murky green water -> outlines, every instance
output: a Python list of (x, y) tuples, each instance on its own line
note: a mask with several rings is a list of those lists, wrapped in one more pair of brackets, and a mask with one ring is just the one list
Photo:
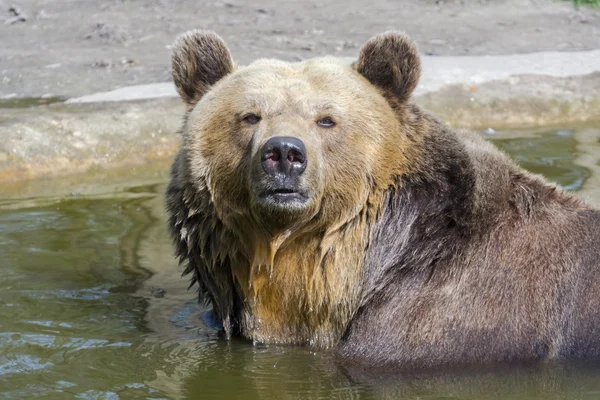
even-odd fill
[[(164, 178), (154, 184), (134, 185), (121, 189), (97, 190), (90, 194), (24, 198), (0, 196), (0, 398), (15, 399), (43, 398), (122, 399), (170, 398), (191, 399), (391, 399), (400, 398), (423, 399), (461, 398), (473, 399), (600, 398), (600, 364), (551, 364), (542, 366), (471, 371), (454, 371), (433, 375), (398, 376), (381, 383), (352, 379), (334, 366), (327, 355), (298, 348), (255, 346), (240, 340), (228, 342), (219, 339), (201, 320), (202, 311), (195, 301), (193, 291), (185, 292), (187, 280), (181, 279), (165, 229), (162, 197)], [(499, 133), (488, 137), (529, 169), (547, 176), (569, 189), (577, 190), (600, 204), (600, 129), (582, 129)]]
[(0, 100), (0, 108), (25, 108), (34, 107), (42, 105), (47, 105), (59, 102), (62, 102), (66, 100), (66, 98), (58, 97), (47, 97), (43, 98), (35, 97), (25, 97), (27, 98), (1, 99)]

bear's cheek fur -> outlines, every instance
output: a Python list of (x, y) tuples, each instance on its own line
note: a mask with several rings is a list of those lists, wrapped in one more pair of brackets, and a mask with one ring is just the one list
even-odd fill
[[(205, 180), (211, 194), (212, 201), (218, 214), (222, 217), (226, 215), (243, 213), (247, 210), (249, 202), (249, 195), (246, 184), (250, 161), (247, 150), (251, 144), (251, 137), (231, 134), (236, 128), (231, 115), (226, 111), (212, 112), (212, 116), (207, 120), (199, 117), (194, 120), (194, 115), (190, 115), (187, 143), (192, 174), (196, 180)], [(203, 113), (202, 108), (198, 114)]]
[[(329, 226), (344, 222), (355, 216), (363, 207), (367, 202), (371, 189), (369, 174), (360, 168), (357, 162), (344, 162), (336, 158), (328, 159), (325, 163), (325, 184), (321, 215), (322, 223)], [(356, 161), (360, 160), (355, 158)]]
[(324, 179), (323, 197), (321, 209), (321, 221), (324, 225), (333, 226), (343, 223), (356, 216), (368, 204), (370, 199), (380, 186), (385, 188), (388, 182), (387, 175), (392, 176), (389, 170), (379, 171), (383, 149), (385, 132), (372, 126), (370, 130), (365, 129), (359, 122), (355, 122), (350, 117), (346, 121), (342, 121), (338, 130), (332, 132), (322, 139), (323, 155), (323, 164), (322, 168)]

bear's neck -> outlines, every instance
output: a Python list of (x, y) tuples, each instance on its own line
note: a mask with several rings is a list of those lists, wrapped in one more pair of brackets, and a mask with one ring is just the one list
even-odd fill
[(244, 290), (245, 308), (242, 318), (242, 329), (246, 336), (258, 342), (304, 344), (322, 348), (332, 347), (338, 342), (357, 308), (362, 286), (362, 265), (369, 218), (364, 213), (333, 232), (307, 233), (285, 241), (277, 249), (273, 249), (273, 243), (256, 243), (249, 262), (248, 287)]

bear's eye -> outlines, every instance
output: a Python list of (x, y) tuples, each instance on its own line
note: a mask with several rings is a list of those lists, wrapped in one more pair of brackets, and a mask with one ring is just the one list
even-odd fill
[(331, 117), (324, 117), (317, 120), (317, 124), (321, 127), (327, 128), (331, 128), (335, 126), (336, 124)]
[(261, 117), (252, 113), (245, 116), (244, 115), (243, 121), (251, 125), (254, 125), (261, 121)]

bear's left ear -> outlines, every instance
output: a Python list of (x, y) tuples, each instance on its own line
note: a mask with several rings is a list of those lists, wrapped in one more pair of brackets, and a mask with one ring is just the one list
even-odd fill
[(420, 58), (415, 44), (405, 34), (393, 32), (387, 32), (369, 39), (362, 47), (358, 58), (354, 65), (356, 70), (374, 85), (384, 90), (390, 90), (401, 102), (405, 102), (409, 99), (419, 80), (420, 74)]
[(178, 37), (173, 46), (172, 59), (172, 74), (175, 85), (179, 94), (191, 109), (215, 83), (234, 70), (234, 64), (229, 51), (225, 43), (216, 33), (206, 30), (192, 30)]

